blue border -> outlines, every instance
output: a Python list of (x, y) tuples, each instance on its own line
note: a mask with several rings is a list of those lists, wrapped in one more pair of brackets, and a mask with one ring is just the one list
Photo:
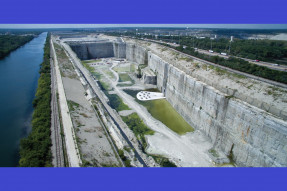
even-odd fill
[(151, 23), (155, 24), (160, 23), (164, 24), (179, 23), (184, 24), (189, 23), (193, 24), (212, 23), (218, 23), (267, 24), (271, 23), (282, 24), (286, 23), (287, 13), (286, 8), (287, 3), (286, 0), (195, 0), (178, 0), (174, 1), (168, 0), (142, 0), (138, 1), (124, 0), (34, 0), (2, 0), (0, 8), (0, 23), (35, 23), (59, 23), (69, 24), (78, 23), (86, 24), (95, 23), (109, 24), (118, 23)]
[(1, 179), (0, 190), (27, 190), (31, 191), (66, 190), (70, 191), (101, 190), (121, 190), (130, 191), (171, 190), (175, 191), (196, 190), (207, 190), (234, 191), (238, 190), (243, 191), (263, 191), (272, 190), (277, 191), (282, 190), (286, 190), (286, 168), (207, 168), (1, 168), (0, 181)]

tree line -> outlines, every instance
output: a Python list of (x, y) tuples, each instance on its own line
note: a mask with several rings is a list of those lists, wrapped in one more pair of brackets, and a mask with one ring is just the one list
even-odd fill
[(161, 39), (172, 42), (176, 42), (182, 45), (208, 50), (212, 49), (214, 51), (219, 53), (224, 52), (234, 56), (256, 60), (260, 60), (268, 62), (273, 62), (281, 64), (285, 63), (279, 60), (287, 59), (287, 42), (274, 40), (257, 40), (253, 39), (253, 40), (234, 39), (234, 41), (230, 43), (230, 39), (224, 38), (215, 39), (205, 38), (203, 39), (184, 36), (182, 37), (178, 37), (162, 36)]
[(32, 130), (28, 137), (21, 140), (20, 145), (20, 156), (19, 167), (43, 167), (52, 166), (51, 161), (52, 161), (51, 146), (52, 145), (50, 136), (51, 134), (51, 91), (50, 58), (50, 35), (49, 33), (45, 43), (44, 52), (44, 59), (41, 65), (39, 73), (40, 73), (40, 77), (38, 81), (38, 86), (37, 90), (33, 104), (34, 110), (32, 118)]
[[(180, 46), (175, 48), (176, 50), (180, 51), (193, 56), (233, 69), (267, 79), (287, 84), (287, 72), (275, 70), (262, 66), (254, 64), (239, 58), (232, 57), (232, 56), (227, 59), (217, 56), (212, 56), (200, 53), (194, 50), (194, 46), (203, 49), (211, 49), (211, 38), (198, 39), (186, 36), (160, 36), (158, 40), (162, 40), (166, 42), (176, 42), (180, 44)], [(287, 59), (287, 42), (282, 41), (266, 40), (242, 40), (237, 39), (231, 44), (232, 48), (231, 51), (233, 54), (237, 54), (237, 56), (253, 58), (268, 61), (276, 59)], [(214, 51), (219, 52), (226, 52), (227, 49), (229, 49), (229, 39), (225, 39), (221, 38), (214, 41), (212, 45)], [(120, 36), (122, 33), (112, 32), (114, 33), (109, 33), (109, 35)], [(145, 35), (142, 37), (151, 39), (154, 36), (149, 35)], [(174, 48), (164, 43), (158, 43), (164, 46)], [(132, 33), (126, 34), (130, 36), (136, 36)], [(182, 48), (184, 44), (186, 47)], [(248, 56), (244, 56), (245, 53)]]
[(9, 54), (9, 53), (30, 41), (34, 38), (34, 35), (24, 35), (26, 36), (18, 35), (0, 35), (0, 59), (2, 59)]
[(177, 50), (185, 53), (211, 62), (220, 65), (243, 72), (257, 76), (279, 82), (287, 84), (287, 72), (275, 70), (262, 66), (254, 64), (251, 63), (242, 59), (237, 58), (233, 57), (229, 57), (228, 60), (218, 56), (211, 56), (197, 52), (193, 48), (189, 47), (188, 47), (184, 49), (183, 46), (180, 46), (175, 49)]
[[(158, 35), (156, 40), (161, 40), (167, 42), (176, 43), (178, 44), (201, 49), (208, 50), (212, 49), (213, 51), (221, 53), (221, 52), (228, 53), (229, 55), (246, 58), (254, 60), (259, 60), (268, 62), (272, 62), (280, 64), (287, 64), (287, 42), (285, 41), (264, 39), (242, 39), (236, 38), (230, 43), (230, 38), (218, 38), (214, 39), (208, 38), (198, 38), (190, 36), (184, 36), (162, 35)], [(156, 37), (153, 35), (137, 35), (138, 38), (142, 37), (143, 38), (153, 39)], [(134, 31), (129, 31), (123, 34), (129, 36), (136, 36)], [(110, 32), (109, 35), (118, 36), (123, 35), (118, 32)], [(268, 33), (272, 33), (267, 31)], [(215, 32), (218, 33), (218, 31)]]

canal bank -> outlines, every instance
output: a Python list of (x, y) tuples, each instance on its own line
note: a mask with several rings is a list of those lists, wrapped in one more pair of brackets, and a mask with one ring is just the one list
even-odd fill
[(19, 154), (19, 144), (21, 138), (26, 137), (31, 130), (31, 126), (30, 124), (33, 111), (33, 107), (32, 103), (36, 92), (40, 66), (43, 60), (44, 46), (47, 35), (46, 31), (23, 46), (12, 52), (6, 57), (0, 61), (0, 79), (1, 83), (0, 104), (1, 105), (0, 110), (0, 151), (1, 155), (0, 162), (0, 166), (18, 166)]

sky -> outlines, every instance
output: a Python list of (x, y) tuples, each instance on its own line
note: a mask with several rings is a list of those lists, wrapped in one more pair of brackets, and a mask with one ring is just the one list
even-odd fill
[(31, 29), (38, 28), (95, 28), (114, 27), (179, 27), (200, 28), (222, 28), (243, 29), (287, 29), (287, 24), (0, 24), (0, 28), (11, 29), (28, 29), (33, 28)]

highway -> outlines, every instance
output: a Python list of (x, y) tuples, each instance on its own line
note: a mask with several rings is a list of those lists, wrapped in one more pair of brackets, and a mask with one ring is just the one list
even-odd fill
[[(251, 63), (254, 64), (267, 67), (274, 70), (285, 71), (287, 71), (287, 66), (283, 65), (280, 65), (272, 63), (260, 61), (257, 61), (245, 58), (234, 56), (233, 57), (237, 58), (242, 59)], [(200, 49), (195, 50), (198, 51), (200, 53), (201, 53), (213, 56), (217, 56), (222, 57), (227, 59), (231, 56), (227, 55), (223, 55), (219, 53), (215, 52), (210, 52), (206, 50)]]
[[(245, 58), (234, 56), (233, 57), (242, 59), (251, 63), (254, 64), (267, 67), (271, 69), (281, 71), (286, 71), (287, 73), (287, 65), (279, 65), (274, 63), (259, 61), (257, 61)], [(229, 55), (223, 55), (219, 53), (215, 52), (209, 52), (208, 50), (198, 49), (197, 47), (196, 51), (200, 53), (206, 54), (212, 56), (217, 56), (222, 57), (226, 59), (227, 59), (231, 56)], [(166, 44), (171, 46), (175, 48), (179, 46), (178, 44), (175, 44), (159, 40), (144, 39), (142, 38), (141, 40), (153, 42), (158, 43)], [(131, 38), (127, 36), (126, 36), (124, 37)]]
[[(242, 75), (253, 79), (261, 81), (267, 83), (287, 89), (287, 84), (285, 84), (278, 82), (270, 80), (264, 78), (249, 74), (236, 70), (223, 66), (207, 61), (193, 56), (187, 54), (179, 51), (173, 48), (169, 48), (171, 47), (164, 46), (166, 48), (172, 51), (174, 51), (180, 54), (186, 55), (185, 56), (209, 65), (213, 65), (214, 66), (228, 71), (234, 73)], [(154, 40), (145, 39), (142, 41), (149, 41), (154, 42)], [(159, 43), (163, 43), (165, 42), (161, 42)], [(128, 38), (130, 38), (129, 36)], [(164, 45), (160, 45), (162, 46)]]

